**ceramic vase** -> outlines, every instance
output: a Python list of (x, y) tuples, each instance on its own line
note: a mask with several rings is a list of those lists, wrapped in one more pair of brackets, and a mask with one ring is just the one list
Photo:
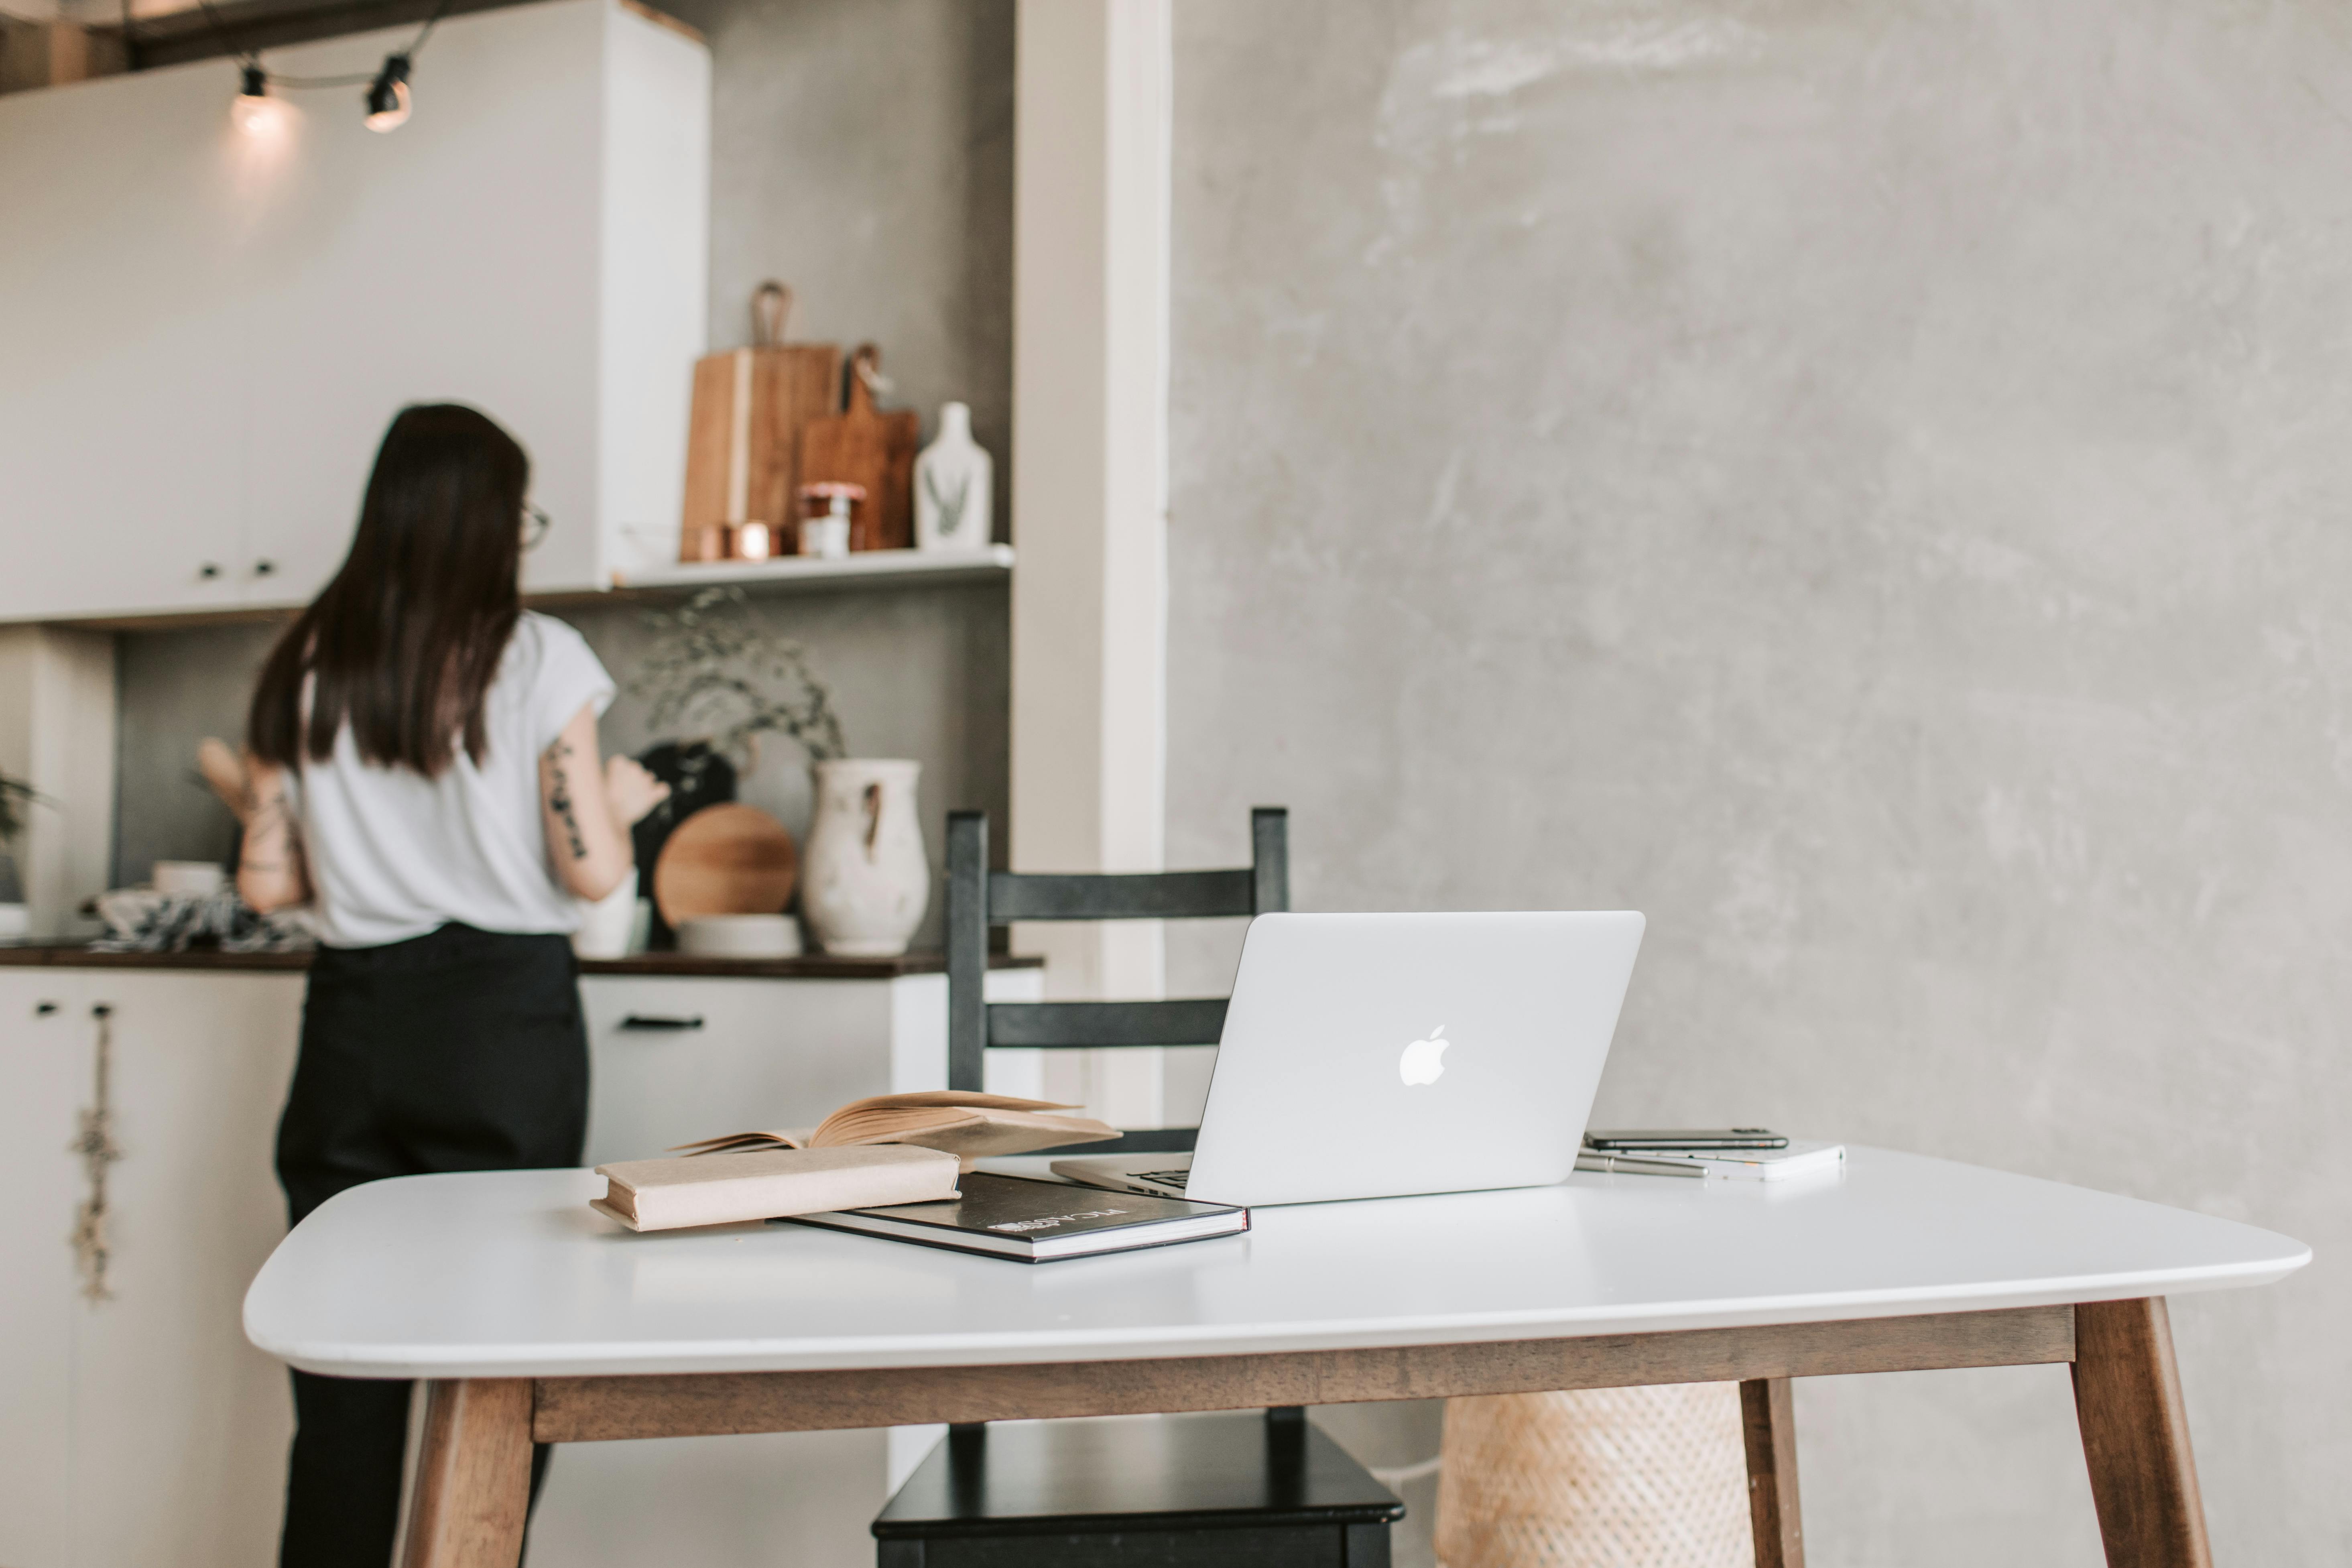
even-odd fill
[(918, 456), (914, 469), (917, 546), (925, 551), (978, 550), (992, 542), (992, 458), (971, 437), (969, 406), (959, 401), (942, 405), (938, 437)]
[(920, 763), (905, 760), (847, 759), (815, 764), (815, 814), (806, 850), (802, 896), (803, 912), (813, 933), (826, 953), (851, 956), (892, 956), (903, 953), (926, 910), (929, 889), (929, 865), (920, 828), (918, 791)]

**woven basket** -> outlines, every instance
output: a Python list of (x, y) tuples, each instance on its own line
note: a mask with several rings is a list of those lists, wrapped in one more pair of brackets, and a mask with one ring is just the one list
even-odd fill
[(1454, 1398), (1445, 1411), (1434, 1545), (1441, 1568), (1753, 1568), (1738, 1385), (1725, 1383)]

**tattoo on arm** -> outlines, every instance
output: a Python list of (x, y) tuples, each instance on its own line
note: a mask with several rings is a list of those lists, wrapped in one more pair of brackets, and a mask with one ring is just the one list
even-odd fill
[(563, 759), (572, 754), (572, 747), (559, 738), (546, 752), (552, 781), (547, 805), (565, 828), (571, 856), (576, 860), (585, 859), (588, 853), (576, 816), (575, 805), (571, 795)]
[(257, 792), (248, 795), (249, 808), (240, 849), (239, 868), (263, 873), (286, 871), (291, 862), (294, 845), (290, 816), (282, 795), (260, 798)]

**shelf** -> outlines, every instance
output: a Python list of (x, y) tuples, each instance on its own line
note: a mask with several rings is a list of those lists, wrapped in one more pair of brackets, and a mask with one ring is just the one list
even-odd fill
[(715, 584), (823, 586), (854, 586), (1004, 579), (1013, 566), (1014, 552), (1011, 545), (998, 543), (969, 552), (897, 550), (864, 552), (835, 559), (787, 556), (763, 561), (674, 564), (614, 574), (614, 587), (625, 589), (687, 588)]
[[(523, 592), (525, 606), (554, 611), (607, 604), (640, 594), (664, 594), (709, 585), (736, 585), (768, 591), (802, 592), (1007, 581), (1014, 563), (1014, 547), (1001, 543), (969, 552), (873, 551), (837, 559), (783, 557), (767, 561), (663, 565), (614, 575), (612, 590), (579, 588)], [(176, 630), (211, 625), (282, 622), (299, 611), (299, 603), (278, 605), (243, 605), (205, 610), (64, 617), (47, 624), (108, 632)]]

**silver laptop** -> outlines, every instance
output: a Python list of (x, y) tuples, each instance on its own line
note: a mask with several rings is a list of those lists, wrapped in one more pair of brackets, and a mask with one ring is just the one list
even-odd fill
[(1248, 928), (1194, 1153), (1057, 1158), (1051, 1169), (1068, 1179), (1108, 1188), (1252, 1206), (1555, 1184), (1568, 1177), (1574, 1163), (1644, 928), (1636, 912), (1268, 914)]

